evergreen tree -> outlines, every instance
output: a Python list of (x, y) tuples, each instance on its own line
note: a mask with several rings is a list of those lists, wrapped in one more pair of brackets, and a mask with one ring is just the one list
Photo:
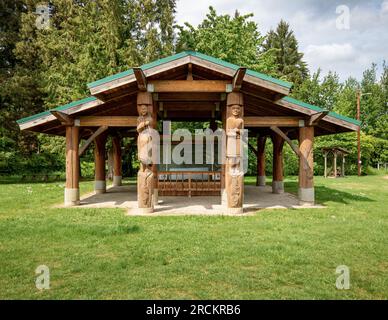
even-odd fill
[(290, 28), (289, 24), (283, 20), (281, 20), (277, 27), (276, 31), (272, 30), (268, 32), (267, 38), (264, 44), (265, 51), (274, 50), (276, 58), (277, 70), (279, 75), (289, 81), (294, 83), (296, 86), (303, 82), (309, 75), (307, 64), (303, 60), (303, 53), (299, 52), (298, 43), (293, 31)]

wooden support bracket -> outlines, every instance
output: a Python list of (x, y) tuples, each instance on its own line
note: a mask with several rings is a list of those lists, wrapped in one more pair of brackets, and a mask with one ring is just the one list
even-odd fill
[(324, 111), (316, 113), (310, 116), (309, 120), (307, 122), (307, 126), (314, 126), (318, 124), (324, 117), (328, 115), (329, 111), (328, 110), (324, 110)]
[(299, 158), (303, 159), (303, 165), (305, 169), (311, 169), (307, 159), (305, 158), (299, 149), (292, 141), (279, 127), (275, 126), (271, 126), (270, 129), (283, 138), (290, 146), (294, 152)]
[(258, 150), (253, 146), (251, 145), (253, 144), (248, 143), (248, 146), (251, 151), (252, 149), (252, 151), (257, 157), (258, 153)]
[(301, 155), (301, 153), (299, 149), (292, 141), (279, 127), (275, 126), (271, 126), (270, 129), (283, 138), (290, 146), (296, 155), (300, 157)]
[(138, 89), (141, 91), (146, 91), (147, 89), (147, 80), (145, 75), (143, 71), (140, 67), (135, 67), (133, 69), (136, 79), (138, 85)]
[(49, 112), (53, 115), (60, 121), (62, 125), (71, 126), (74, 124), (74, 119), (72, 119), (69, 115), (59, 111), (53, 110)]
[(92, 134), (80, 148), (79, 151), (79, 156), (81, 156), (86, 150), (93, 141), (100, 135), (108, 129), (108, 126), (101, 126)]
[(242, 85), (243, 79), (245, 75), (247, 68), (243, 67), (240, 67), (236, 72), (233, 78), (232, 85), (232, 91), (236, 92), (240, 91)]

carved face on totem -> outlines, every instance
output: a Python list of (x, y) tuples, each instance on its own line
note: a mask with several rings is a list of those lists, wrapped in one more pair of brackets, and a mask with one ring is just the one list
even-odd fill
[(231, 108), (231, 112), (234, 117), (239, 117), (241, 114), (241, 106), (236, 104), (234, 105), (232, 105)]
[(148, 115), (148, 111), (149, 107), (147, 104), (143, 104), (139, 105), (139, 112), (140, 116), (143, 116), (144, 117)]

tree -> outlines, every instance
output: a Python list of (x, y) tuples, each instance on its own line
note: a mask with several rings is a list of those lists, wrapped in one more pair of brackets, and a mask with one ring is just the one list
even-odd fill
[(339, 77), (336, 73), (330, 72), (321, 80), (321, 71), (319, 68), (318, 71), (313, 74), (312, 77), (307, 79), (302, 83), (293, 91), (292, 95), (296, 98), (306, 102), (320, 107), (329, 110), (333, 110), (337, 104), (342, 86), (339, 81)]
[(263, 52), (263, 43), (265, 39), (258, 30), (257, 24), (249, 19), (253, 16), (253, 14), (241, 15), (236, 11), (234, 16), (226, 15), (217, 15), (216, 11), (213, 7), (209, 7), (209, 12), (204, 20), (196, 27), (186, 22), (184, 26), (177, 26), (178, 30), (178, 36), (176, 50), (178, 52), (185, 50), (192, 50), (207, 54), (220, 59), (264, 73), (275, 75), (274, 57), (272, 51)]
[(283, 20), (281, 20), (277, 27), (276, 31), (272, 30), (269, 31), (264, 46), (266, 51), (274, 50), (276, 59), (275, 60), (277, 67), (277, 71), (280, 76), (291, 82), (296, 86), (298, 85), (307, 79), (309, 73), (307, 65), (303, 60), (303, 53), (299, 52), (298, 43), (296, 38), (288, 23)]
[(58, 153), (58, 158), (62, 158), (64, 153), (58, 151), (57, 146), (63, 144), (62, 139), (46, 138), (19, 131), (16, 120), (87, 96), (89, 92), (86, 84), (103, 77), (171, 54), (173, 49), (175, 0), (51, 0), (54, 10), (50, 18), (50, 26), (46, 28), (38, 28), (36, 24), (37, 17), (36, 12), (37, 5), (41, 4), (41, 0), (1, 0), (0, 5), (2, 16), (0, 22), (0, 48), (2, 72), (0, 76), (3, 86), (0, 94), (1, 112), (0, 119), (4, 125), (0, 132), (0, 141), (2, 148), (9, 148), (25, 154), (37, 153), (40, 142), (46, 144), (49, 149), (40, 148), (42, 151)]
[(364, 71), (361, 83), (361, 92), (370, 94), (362, 96), (361, 105), (361, 115), (362, 127), (365, 132), (369, 134), (377, 134), (378, 136), (387, 138), (388, 134), (388, 127), (387, 116), (388, 112), (386, 94), (384, 87), (386, 87), (386, 66), (384, 65), (385, 69), (382, 78), (380, 82), (377, 81), (377, 67), (375, 63), (370, 68)]

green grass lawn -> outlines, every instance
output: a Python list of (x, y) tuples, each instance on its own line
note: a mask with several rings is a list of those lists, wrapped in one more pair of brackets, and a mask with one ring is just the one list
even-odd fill
[[(0, 186), (0, 299), (231, 299), (388, 299), (388, 180), (381, 175), (358, 178), (332, 179), (316, 178), (316, 196), (318, 202), (325, 205), (327, 209), (283, 210), (263, 210), (252, 216), (230, 217), (225, 216), (129, 217), (121, 209), (57, 209), (52, 206), (63, 201), (63, 182), (43, 183), (17, 183), (4, 181)], [(35, 288), (35, 268), (40, 265), (47, 265), (50, 269), (51, 289), (40, 291)], [(338, 265), (347, 265), (350, 269), (350, 290), (337, 290), (335, 284), (337, 276), (335, 270)], [(297, 192), (297, 179), (292, 177), (286, 180), (286, 191)], [(92, 191), (92, 182), (82, 182), (81, 192)]]

